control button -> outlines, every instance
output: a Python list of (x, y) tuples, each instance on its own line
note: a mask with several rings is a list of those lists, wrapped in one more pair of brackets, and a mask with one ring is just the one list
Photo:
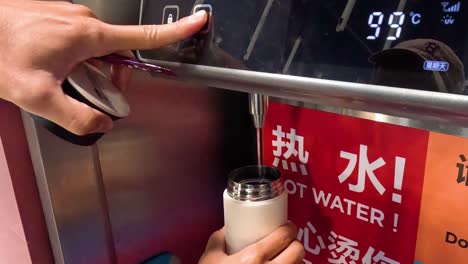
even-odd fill
[[(175, 5), (168, 5), (164, 7), (163, 12), (162, 20), (162, 24), (170, 24), (175, 22), (179, 20), (179, 6)], [(176, 49), (178, 49), (180, 44), (179, 42), (178, 42), (171, 45), (170, 46)]]
[(208, 17), (207, 21), (205, 25), (200, 31), (200, 33), (204, 34), (208, 33), (211, 29), (211, 21), (212, 13), (213, 9), (211, 4), (197, 4), (199, 5), (195, 5), (193, 9), (193, 13), (195, 13), (201, 10), (205, 10), (207, 13)]
[(179, 7), (176, 5), (168, 5), (164, 7), (163, 12), (162, 24), (170, 24), (175, 22), (179, 20)]

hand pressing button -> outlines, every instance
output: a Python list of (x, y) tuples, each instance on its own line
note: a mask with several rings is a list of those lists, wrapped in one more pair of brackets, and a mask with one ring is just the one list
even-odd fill
[(204, 26), (200, 31), (199, 33), (206, 34), (211, 30), (212, 17), (213, 13), (212, 5), (210, 4), (199, 4), (194, 6), (193, 13), (195, 13), (201, 10), (205, 10), (207, 12), (208, 16), (208, 18), (205, 25)]

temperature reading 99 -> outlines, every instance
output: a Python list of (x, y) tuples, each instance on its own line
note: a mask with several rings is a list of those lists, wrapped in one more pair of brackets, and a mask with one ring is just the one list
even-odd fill
[[(402, 12), (394, 12), (389, 16), (387, 24), (390, 28), (390, 34), (386, 39), (391, 41), (399, 39), (401, 35), (402, 31), (402, 27), (405, 23), (406, 15)], [(383, 23), (386, 16), (381, 12), (372, 12), (369, 16), (368, 20), (368, 24), (370, 28), (374, 30), (372, 35), (367, 36), (367, 40), (375, 40), (380, 37), (381, 29)], [(412, 12), (410, 15), (412, 24), (416, 25), (421, 22), (421, 14), (416, 14)]]

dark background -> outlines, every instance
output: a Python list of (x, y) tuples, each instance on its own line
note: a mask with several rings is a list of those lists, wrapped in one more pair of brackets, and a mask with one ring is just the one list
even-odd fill
[[(389, 31), (388, 20), (391, 14), (396, 11), (400, 1), (394, 0), (357, 0), (345, 31), (336, 32), (336, 27), (348, 0), (328, 0), (324, 1), (302, 0), (275, 0), (249, 59), (243, 59), (252, 36), (268, 1), (264, 0), (237, 0), (233, 1), (219, 0), (208, 0), (203, 3), (213, 5), (214, 23), (214, 31), (208, 42), (227, 53), (250, 70), (263, 72), (282, 73), (296, 39), (300, 37), (302, 41), (287, 74), (299, 76), (363, 83), (370, 83), (372, 79), (373, 65), (368, 61), (371, 55), (383, 49)], [(452, 48), (462, 61), (468, 61), (465, 50), (466, 44), (466, 21), (464, 17), (465, 3), (461, 0), (461, 10), (457, 13), (443, 13), (441, 1), (429, 0), (408, 0), (403, 11), (406, 16), (400, 39), (392, 42), (391, 48), (402, 41), (421, 38), (429, 38), (439, 40)], [(142, 24), (160, 24), (162, 20), (162, 11), (165, 5), (178, 5), (180, 9), (180, 18), (189, 15), (194, 5), (194, 1), (168, 0), (144, 0)], [(375, 34), (368, 24), (369, 14), (378, 10), (385, 15), (380, 36), (378, 40), (367, 40), (367, 36)], [(142, 58), (169, 60), (190, 63), (200, 63), (183, 57), (167, 57), (167, 51), (141, 51)], [(454, 25), (445, 25), (440, 21), (445, 14), (451, 15), (455, 20)], [(411, 23), (411, 12), (421, 14), (421, 23), (415, 26)], [(201, 45), (196, 41), (188, 40), (179, 45), (179, 51), (192, 45)], [(221, 67), (235, 67), (229, 64), (217, 64), (204, 61), (202, 64)], [(449, 1), (451, 6), (459, 1)], [(211, 56), (205, 52), (202, 56)]]

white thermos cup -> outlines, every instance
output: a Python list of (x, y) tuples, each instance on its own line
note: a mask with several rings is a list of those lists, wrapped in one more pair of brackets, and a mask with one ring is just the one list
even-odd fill
[(223, 195), (224, 204), (225, 237), (227, 254), (231, 255), (236, 253), (267, 236), (281, 226), (286, 224), (288, 219), (287, 214), (287, 194), (283, 186), (283, 179), (280, 172), (274, 168), (266, 166), (249, 166), (236, 169), (230, 173), (228, 179), (228, 186)]

